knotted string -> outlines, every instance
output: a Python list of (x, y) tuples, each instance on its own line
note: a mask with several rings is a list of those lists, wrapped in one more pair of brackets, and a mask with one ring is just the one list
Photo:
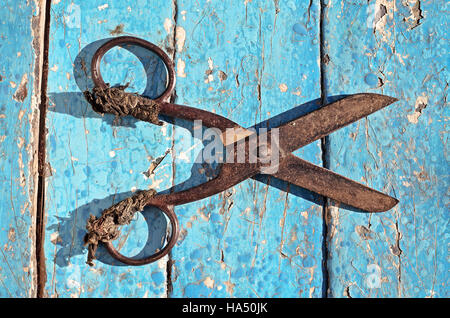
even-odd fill
[(92, 92), (88, 90), (84, 92), (84, 96), (96, 112), (103, 114), (108, 113), (120, 117), (130, 115), (138, 119), (158, 125), (162, 125), (162, 122), (158, 118), (160, 108), (160, 104), (156, 101), (145, 97), (143, 97), (136, 93), (125, 92), (125, 90), (128, 86), (128, 84), (124, 86), (102, 88), (98, 87), (93, 88)]
[(117, 239), (120, 235), (119, 226), (130, 224), (135, 213), (142, 211), (146, 205), (146, 202), (156, 194), (156, 190), (145, 190), (137, 193), (104, 210), (99, 218), (96, 217), (91, 214), (86, 225), (87, 233), (84, 239), (85, 245), (88, 245), (88, 250), (87, 265), (94, 266), (93, 262), (99, 242), (109, 242)]
[[(134, 214), (143, 210), (148, 200), (156, 194), (156, 190), (146, 190), (137, 193), (104, 210), (99, 218), (90, 215), (86, 225), (87, 233), (84, 239), (86, 245), (88, 245), (88, 251), (87, 264), (93, 267), (93, 263), (99, 242), (109, 242), (118, 238), (120, 234), (119, 226), (129, 224), (133, 218)], [(103, 114), (108, 113), (120, 117), (130, 115), (138, 119), (158, 125), (162, 125), (158, 118), (160, 106), (155, 100), (143, 97), (135, 93), (129, 93), (124, 91), (128, 86), (128, 84), (124, 86), (102, 88), (94, 87), (92, 91), (85, 91), (84, 96), (96, 112)]]

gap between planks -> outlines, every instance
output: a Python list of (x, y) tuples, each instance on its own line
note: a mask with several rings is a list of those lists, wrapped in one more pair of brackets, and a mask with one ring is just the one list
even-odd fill
[(48, 64), (50, 28), (50, 20), (51, 0), (45, 0), (39, 3), (42, 15), (44, 18), (44, 26), (43, 47), (40, 52), (42, 55), (40, 70), (40, 91), (39, 112), (38, 135), (38, 175), (36, 205), (36, 231), (35, 235), (36, 261), (36, 294), (37, 298), (45, 297), (45, 284), (47, 279), (44, 249), (45, 231), (45, 186), (46, 164), (46, 116), (48, 105), (47, 91), (48, 81)]
[[(175, 64), (177, 50), (176, 43), (177, 29), (178, 7), (177, 0), (172, 0), (172, 11), (173, 13), (172, 18), (173, 22), (171, 31), (173, 35), (169, 44), (169, 47), (172, 53), (171, 57)], [(166, 265), (166, 298), (170, 298), (173, 292), (172, 275), (172, 269), (174, 262), (172, 258), (172, 251), (170, 251), (167, 256), (168, 258)], [(175, 185), (176, 168), (175, 161), (176, 157), (175, 146), (175, 135), (176, 131), (175, 129), (175, 125), (172, 125), (172, 138), (171, 145), (172, 167), (172, 190)], [(170, 102), (175, 104), (176, 98), (176, 88), (174, 88), (171, 96), (170, 97)]]
[[(328, 298), (329, 292), (329, 281), (328, 258), (329, 254), (328, 245), (329, 202), (327, 197), (323, 197), (322, 212), (322, 275), (323, 279), (322, 288), (322, 298)], [(319, 18), (319, 38), (320, 72), (320, 92), (321, 106), (325, 105), (327, 101), (327, 93), (325, 75), (326, 75), (325, 66), (326, 62), (325, 49), (325, 15), (326, 5), (325, 0), (319, 0), (320, 13)], [(330, 166), (329, 161), (329, 139), (326, 135), (321, 141), (322, 164), (324, 168), (329, 169)]]

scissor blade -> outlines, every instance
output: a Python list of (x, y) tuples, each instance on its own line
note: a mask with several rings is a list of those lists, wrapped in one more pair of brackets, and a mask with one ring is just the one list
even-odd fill
[(290, 153), (281, 163), (278, 172), (272, 175), (272, 176), (309, 190), (347, 205), (368, 212), (382, 212), (392, 209), (398, 202), (398, 200), (385, 194), (326, 169), (315, 165), (299, 158)]
[(397, 101), (396, 98), (378, 94), (362, 93), (364, 94), (357, 94), (346, 97), (336, 102), (324, 106), (319, 109), (298, 118), (279, 127), (280, 145), (282, 150), (291, 152), (312, 142), (326, 136), (335, 131), (375, 112)]

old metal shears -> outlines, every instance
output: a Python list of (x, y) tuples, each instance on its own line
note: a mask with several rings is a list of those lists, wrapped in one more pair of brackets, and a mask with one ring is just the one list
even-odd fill
[[(186, 190), (165, 194), (157, 194), (140, 202), (140, 206), (155, 206), (165, 213), (171, 224), (171, 234), (164, 248), (151, 256), (141, 259), (130, 258), (119, 253), (110, 241), (104, 242), (108, 251), (113, 257), (126, 264), (133, 265), (141, 265), (153, 262), (167, 254), (177, 241), (178, 233), (178, 222), (174, 210), (174, 206), (203, 199), (221, 192), (249, 178), (255, 177), (263, 171), (264, 173), (317, 193), (323, 196), (353, 207), (370, 212), (380, 212), (388, 210), (397, 204), (398, 200), (326, 169), (303, 160), (291, 153), (297, 149), (328, 135), (334, 131), (373, 113), (395, 102), (395, 98), (377, 94), (358, 94), (349, 96), (308, 113), (277, 127), (279, 136), (277, 144), (268, 141), (264, 156), (277, 151), (279, 155), (279, 161), (275, 169), (269, 173), (263, 170), (264, 164), (262, 160), (250, 160), (250, 133), (239, 140), (234, 139), (228, 146), (237, 151), (239, 142), (245, 144), (245, 160), (241, 162), (237, 161), (220, 163), (220, 171), (216, 177), (202, 184)], [(166, 90), (158, 97), (148, 104), (157, 103), (159, 114), (191, 121), (200, 120), (204, 126), (216, 128), (224, 133), (229, 129), (243, 129), (239, 125), (227, 118), (201, 109), (170, 103), (169, 99), (175, 87), (175, 75), (174, 64), (164, 51), (155, 45), (142, 39), (126, 36), (112, 39), (104, 43), (94, 54), (91, 66), (92, 78), (96, 88), (109, 89), (100, 73), (100, 62), (105, 53), (113, 47), (121, 45), (135, 45), (151, 51), (161, 58), (167, 69), (168, 77)], [(141, 113), (135, 111), (129, 113), (138, 119), (150, 121)], [(269, 138), (274, 131), (270, 130), (265, 133), (265, 141)], [(141, 109), (145, 112), (145, 106), (136, 106)], [(257, 134), (257, 138), (263, 137)]]

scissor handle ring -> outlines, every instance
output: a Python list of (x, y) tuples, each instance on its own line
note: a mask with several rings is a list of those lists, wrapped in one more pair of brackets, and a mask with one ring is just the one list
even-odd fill
[(125, 256), (117, 251), (117, 249), (113, 246), (112, 242), (106, 242), (104, 243), (108, 252), (109, 252), (112, 257), (121, 262), (128, 265), (135, 266), (145, 265), (154, 262), (168, 254), (171, 249), (173, 248), (177, 241), (178, 237), (178, 220), (175, 214), (172, 206), (156, 204), (149, 205), (150, 206), (154, 206), (158, 208), (169, 218), (171, 225), (171, 234), (169, 239), (165, 247), (159, 251), (155, 253), (150, 256), (140, 259), (136, 259)]
[(161, 58), (168, 72), (168, 82), (166, 90), (161, 95), (155, 99), (156, 101), (165, 102), (169, 100), (175, 86), (175, 71), (173, 62), (163, 50), (154, 44), (142, 39), (130, 36), (124, 36), (120, 37), (117, 37), (107, 41), (97, 49), (93, 56), (91, 66), (92, 80), (97, 87), (104, 88), (108, 88), (102, 77), (100, 69), (100, 64), (101, 60), (106, 53), (107, 52), (114, 47), (124, 44), (133, 44), (144, 48), (155, 53), (159, 57)]

